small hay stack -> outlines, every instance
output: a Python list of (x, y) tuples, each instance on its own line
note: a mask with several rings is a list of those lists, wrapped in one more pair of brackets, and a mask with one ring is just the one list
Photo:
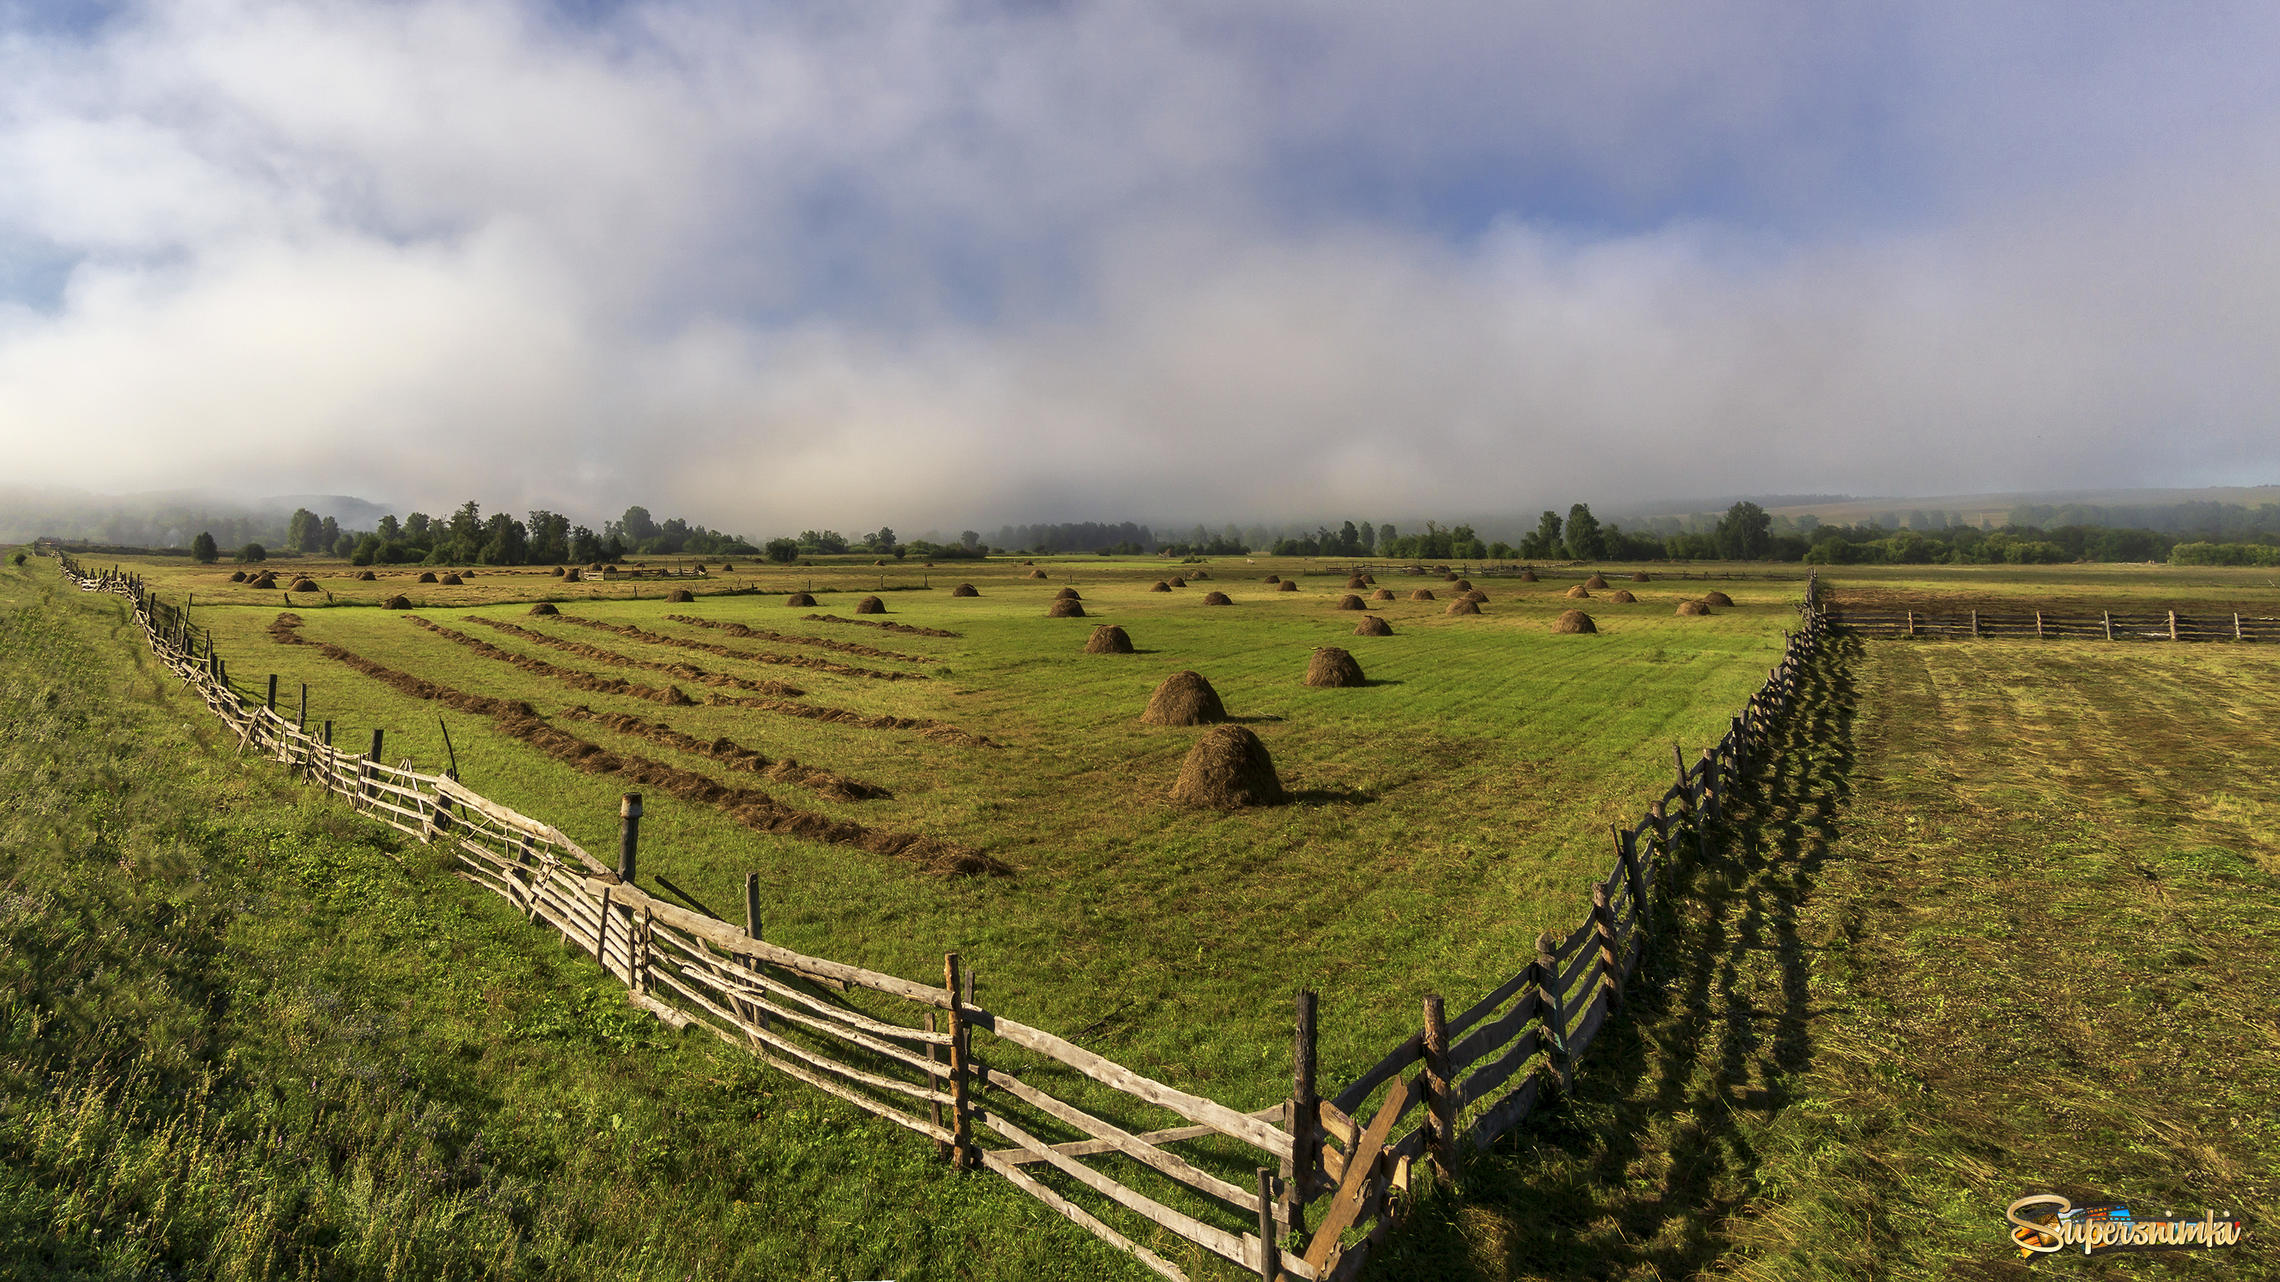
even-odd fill
[(1143, 723), (1162, 726), (1189, 726), (1221, 723), (1227, 719), (1226, 711), (1218, 695), (1208, 681), (1194, 671), (1181, 671), (1167, 678), (1156, 688), (1140, 718)]
[(1444, 582), (1452, 584), (1458, 582), (1459, 576), (1452, 572), (1444, 570), (1443, 575)]
[(1262, 581), (1271, 584), (1276, 584), (1281, 582), (1280, 576), (1275, 574), (1270, 574), (1263, 577)]
[(1473, 586), (1467, 579), (1458, 578), (1450, 586), (1452, 590), (1460, 594), (1468, 593), (1473, 590)]
[(1366, 682), (1361, 668), (1348, 651), (1337, 647), (1319, 647), (1312, 652), (1304, 682), (1308, 687), (1329, 688), (1346, 688), (1364, 686)]
[(1367, 606), (1360, 596), (1349, 593), (1340, 597), (1334, 608), (1341, 610), (1366, 610)]
[(1518, 577), (1521, 582), (1535, 582), (1539, 581), (1539, 576), (1531, 569), (1524, 569)]
[(1690, 600), (1680, 603), (1674, 612), (1678, 616), (1706, 616), (1712, 613), (1709, 606), (1700, 601)]
[(271, 590), (276, 589), (276, 580), (273, 574), (265, 572), (250, 580), (248, 586), (256, 589)]
[(1345, 586), (1350, 590), (1366, 588), (1369, 582), (1361, 575), (1354, 575), (1349, 578)]
[(1278, 804), (1285, 797), (1269, 753), (1262, 741), (1245, 726), (1221, 726), (1202, 736), (1192, 748), (1169, 795), (1172, 800), (1185, 804), (1220, 809), (1231, 809)]
[(873, 596), (865, 596), (855, 605), (854, 614), (882, 614), (886, 612), (886, 608), (880, 598)]
[(447, 572), (440, 577), (440, 585), (459, 586), (464, 584), (464, 577), (460, 574)]
[(394, 610), (406, 610), (412, 608), (412, 604), (407, 597), (400, 594), (388, 597), (383, 603), (383, 608)]
[(1156, 593), (1168, 593), (1173, 590), (1168, 582), (1159, 580), (1154, 583), (1149, 590)]
[(528, 613), (533, 616), (554, 616), (559, 614), (559, 610), (554, 604), (546, 602), (540, 602), (533, 605)]
[(1183, 577), (1175, 576), (1168, 581), (1168, 586), (1172, 588), (1185, 588), (1187, 585), (1187, 580)]
[(794, 592), (787, 597), (786, 606), (794, 608), (813, 608), (816, 604), (815, 598), (807, 592)]
[(306, 577), (302, 577), (295, 580), (290, 587), (289, 591), (308, 593), (323, 591), (316, 582)]
[(1294, 592), (1298, 590), (1298, 585), (1294, 579), (1285, 579), (1277, 585), (1277, 591), (1282, 592)]
[(1086, 617), (1081, 601), (1070, 598), (1060, 598), (1053, 601), (1048, 610), (1048, 618), (1081, 618)]
[(1395, 599), (1395, 595), (1390, 589), (1378, 588), (1372, 592), (1369, 599), (1377, 601), (1390, 601)]
[[(1034, 580), (1044, 580), (1049, 578), (1047, 572), (1041, 569), (1033, 569), (1024, 577)], [(1030, 564), (1026, 562), (1023, 564)]]
[(1489, 600), (1488, 594), (1477, 589), (1472, 589), (1460, 594), (1460, 599), (1468, 600), (1476, 604), (1486, 604)]
[(1360, 620), (1352, 635), (1361, 636), (1385, 636), (1393, 634), (1393, 630), (1388, 622), (1382, 617), (1372, 615)]
[(686, 588), (676, 588), (668, 593), (666, 599), (668, 603), (690, 603), (694, 601), (694, 594)]
[(1608, 581), (1601, 574), (1595, 573), (1585, 580), (1583, 586), (1593, 589), (1604, 589), (1609, 586)]
[(978, 592), (970, 583), (961, 583), (951, 590), (951, 596), (961, 598), (972, 598), (980, 596)]
[(1064, 587), (1055, 594), (1055, 600), (1081, 601), (1081, 595), (1073, 588)]
[(585, 578), (585, 572), (576, 568), (571, 568), (563, 572), (563, 578), (566, 583), (580, 582)]
[(1198, 581), (1211, 579), (1211, 576), (1208, 571), (1199, 569), (1188, 577)]
[(424, 571), (419, 574), (416, 581), (422, 584), (434, 584), (438, 582), (437, 577), (432, 571)]
[(1203, 597), (1202, 604), (1209, 606), (1222, 606), (1231, 605), (1232, 601), (1226, 594), (1216, 591), (1210, 591)]
[(1734, 605), (1733, 601), (1724, 591), (1713, 590), (1703, 595), (1701, 600), (1705, 605), (1730, 608)]
[(1613, 592), (1609, 598), (1612, 602), (1627, 604), (1636, 603), (1637, 597), (1627, 589), (1620, 589)]
[(1636, 571), (1631, 576), (1631, 582), (1643, 583), (1652, 581), (1651, 576), (1647, 571)]
[(246, 582), (249, 576), (242, 570), (232, 571), (229, 581), (233, 583), (242, 583)]
[(1568, 589), (1564, 594), (1568, 599), (1590, 599), (1590, 592), (1586, 584), (1578, 584)]
[(1428, 588), (1417, 588), (1410, 593), (1409, 600), (1414, 601), (1427, 602), (1435, 600), (1437, 596)]
[(371, 582), (376, 581), (377, 575), (372, 571), (368, 569), (360, 571), (355, 577), (355, 580), (361, 582)]
[(1464, 597), (1460, 597), (1450, 602), (1444, 613), (1449, 616), (1472, 615), (1479, 615), (1481, 611), (1477, 603)]
[(1084, 652), (1090, 654), (1133, 654), (1135, 649), (1125, 630), (1115, 625), (1100, 625), (1095, 628), (1084, 646)]
[(1570, 609), (1558, 616), (1552, 627), (1554, 634), (1596, 634), (1598, 630), (1592, 618), (1586, 613), (1580, 610)]
[(1374, 574), (1364, 574), (1362, 577), (1367, 585), (1374, 586), (1376, 585)]

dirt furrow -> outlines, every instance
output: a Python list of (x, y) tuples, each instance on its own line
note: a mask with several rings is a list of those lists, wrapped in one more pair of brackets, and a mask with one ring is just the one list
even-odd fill
[(926, 674), (869, 669), (812, 656), (746, 650), (653, 632), (639, 627), (564, 614), (558, 617), (563, 622), (652, 644), (690, 650), (764, 664), (792, 666), (844, 676), (888, 681), (926, 679)]
[(668, 620), (698, 627), (723, 631), (733, 636), (830, 650), (834, 652), (921, 664), (939, 662), (935, 656), (898, 652), (852, 642), (778, 632), (772, 629), (756, 628), (737, 622), (711, 620), (675, 614), (665, 616)]

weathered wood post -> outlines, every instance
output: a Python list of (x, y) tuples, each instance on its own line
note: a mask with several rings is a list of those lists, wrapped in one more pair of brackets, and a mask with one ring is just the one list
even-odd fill
[(2109, 642), (2113, 640), (2113, 631), (2110, 611), (2101, 611), (2105, 637)]
[(2177, 612), (2173, 609), (2167, 611), (2169, 639), (2174, 642), (2179, 640)]
[(948, 1013), (950, 1092), (952, 1098), (951, 1143), (953, 1164), (962, 1169), (969, 1169), (974, 1165), (971, 1141), (969, 1035), (964, 1012), (964, 977), (959, 953), (945, 954), (945, 988), (949, 1003)]
[(1654, 825), (1656, 833), (1656, 853), (1662, 862), (1662, 866), (1667, 868), (1672, 858), (1669, 836), (1669, 823), (1664, 800), (1658, 798), (1649, 806), (1649, 815)]
[(306, 720), (308, 688), (304, 681), (300, 686), (300, 697), (299, 710), (296, 721), (296, 732), (306, 733)]
[(273, 713), (275, 708), (278, 684), (278, 675), (274, 673), (268, 675), (267, 690), (265, 705), (266, 710)]
[(2235, 612), (2233, 616), (2234, 632), (2236, 641), (2243, 639), (2241, 617), (2239, 613)]
[(744, 883), (745, 921), (746, 934), (756, 941), (762, 938), (762, 920), (760, 911), (758, 878), (756, 872), (748, 872)]
[(1906, 636), (1912, 639), (1916, 634), (1914, 612), (1910, 608), (1906, 613)]
[(1635, 832), (1623, 830), (1619, 826), (1611, 825), (1619, 864), (1623, 871), (1634, 907), (1637, 928), (1643, 936), (1649, 932), (1649, 909), (1643, 869), (1636, 850)]
[(2036, 637), (2043, 640), (2045, 635), (2044, 628), (2043, 612), (2038, 609), (2035, 614)]
[(1555, 951), (1556, 943), (1550, 932), (1542, 932), (1537, 939), (1537, 955), (1532, 965), (1546, 1025), (1548, 1059), (1553, 1072), (1554, 1086), (1561, 1091), (1567, 1090), (1572, 1082), (1572, 1064), (1569, 1059), (1566, 1041), (1567, 1023), (1565, 997), (1559, 986), (1559, 970)]
[(1592, 905), (1590, 915), (1600, 963), (1599, 969), (1609, 987), (1609, 1007), (1611, 1011), (1620, 1005), (1622, 996), (1622, 976), (1610, 902), (1604, 883), (1595, 883), (1591, 889)]
[(1257, 1191), (1257, 1205), (1260, 1248), (1257, 1272), (1263, 1282), (1276, 1282), (1280, 1275), (1280, 1253), (1276, 1244), (1274, 1213), (1274, 1173), (1270, 1167), (1256, 1167)]
[(1286, 1123), (1293, 1140), (1294, 1160), (1286, 1161), (1282, 1172), (1284, 1217), (1294, 1241), (1303, 1238), (1305, 1231), (1305, 1209), (1307, 1197), (1318, 1181), (1320, 1145), (1316, 1137), (1319, 1124), (1319, 1099), (1316, 1088), (1318, 994), (1312, 990), (1299, 990), (1294, 1002), (1292, 1094), (1286, 1106)]
[(624, 883), (633, 884), (636, 879), (637, 855), (639, 824), (643, 812), (641, 795), (629, 793), (621, 797), (621, 823), (619, 837), (617, 874)]
[(1974, 639), (1978, 639), (1981, 635), (1980, 631), (1979, 612), (1975, 609), (1971, 611), (1971, 634)]
[(359, 795), (368, 799), (375, 792), (376, 768), (381, 760), (383, 746), (384, 730), (376, 728), (372, 733), (371, 746), (364, 765), (360, 766)]
[(1430, 1118), (1428, 1153), (1432, 1167), (1442, 1179), (1453, 1178), (1455, 1101), (1443, 999), (1438, 993), (1424, 996), (1422, 1041), (1426, 1101)]

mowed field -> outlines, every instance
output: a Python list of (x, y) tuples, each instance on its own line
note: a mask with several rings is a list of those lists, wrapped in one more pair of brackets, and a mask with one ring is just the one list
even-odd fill
[(2254, 618), (2280, 615), (2280, 573), (2268, 567), (2200, 567), (2145, 564), (1931, 566), (1842, 566), (1822, 568), (1831, 605), (1945, 611), (2038, 609), (2095, 614), (2100, 610), (2131, 611), (2175, 609), (2182, 613), (2237, 613)]
[[(257, 693), (276, 671), (288, 707), (309, 683), (311, 721), (333, 720), (337, 742), (361, 749), (384, 727), (387, 759), (443, 765), (445, 725), (464, 781), (606, 853), (613, 848), (618, 793), (644, 791), (643, 863), (729, 917), (740, 913), (744, 874), (758, 874), (766, 936), (790, 947), (923, 980), (956, 949), (977, 969), (984, 1002), (1146, 1071), (1247, 1108), (1287, 1093), (1290, 995), (1302, 985), (1322, 991), (1322, 1080), (1341, 1081), (1412, 1030), (1426, 991), (1463, 1001), (1511, 973), (1540, 929), (1571, 927), (1609, 857), (1606, 824), (1633, 818), (1672, 773), (1671, 745), (1710, 742), (1776, 659), (1803, 585), (1791, 580), (1616, 582), (1639, 602), (1568, 601), (1576, 577), (1476, 580), (1489, 597), (1480, 616), (1448, 617), (1446, 580), (1368, 567), (1397, 600), (1370, 604), (1395, 635), (1351, 637), (1358, 613), (1335, 609), (1351, 567), (1266, 559), (1181, 567), (1154, 561), (1040, 561), (1046, 581), (1022, 566), (749, 568), (697, 582), (564, 584), (543, 573), (482, 571), (465, 587), (351, 581), (347, 566), (312, 567), (335, 602), (296, 594), (297, 645), (275, 634), (281, 595), (226, 584), (228, 567), (150, 566), (164, 597), (195, 596), (239, 687)], [(415, 697), (338, 660), (343, 652), (454, 691), (527, 702), (557, 729), (623, 757), (637, 757), (898, 841), (912, 835), (1002, 872), (946, 876), (938, 861), (755, 830), (718, 806), (579, 768), (500, 732), (491, 718)], [(1138, 722), (1153, 686), (1182, 668), (1201, 672), (1271, 750), (1293, 803), (1230, 815), (1175, 806), (1165, 796), (1199, 731)], [(686, 748), (720, 741), (831, 774), (849, 786), (800, 786)], [(1372, 682), (1356, 689), (1307, 689), (1301, 681), (1314, 646), (1351, 650)], [(1138, 654), (1086, 655), (1082, 644), (1100, 622), (1127, 628)], [(1738, 603), (1709, 617), (1676, 618), (1675, 605), (1716, 586)], [(1571, 603), (1592, 608), (1600, 635), (1553, 635), (1550, 622)], [(848, 623), (866, 592), (888, 604), (872, 621), (956, 635), (927, 635)], [(1086, 619), (1046, 618), (1049, 601), (1065, 585), (1081, 593)], [(801, 707), (919, 723), (892, 729), (796, 714)], [(400, 590), (419, 606), (406, 613), (357, 604)], [(1154, 592), (1156, 580), (1201, 567), (1212, 577)], [(783, 591), (813, 588), (818, 608), (786, 608)], [(537, 597), (559, 601), (560, 616), (531, 617)], [(676, 585), (698, 592), (690, 605), (660, 599)], [(651, 688), (615, 691), (566, 672)]]

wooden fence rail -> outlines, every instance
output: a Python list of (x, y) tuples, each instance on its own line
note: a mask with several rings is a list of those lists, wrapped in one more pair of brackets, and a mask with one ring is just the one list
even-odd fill
[(2232, 613), (2181, 613), (2173, 610), (2076, 612), (2036, 611), (1926, 611), (1842, 606), (1828, 608), (1829, 625), (1866, 637), (1930, 639), (2030, 638), (2039, 639), (2090, 639), (2116, 641), (2200, 641), (2280, 642), (2280, 618)]
[(930, 1139), (959, 1167), (988, 1169), (1167, 1278), (1186, 1274), (1134, 1234), (1163, 1233), (1263, 1278), (1350, 1279), (1399, 1214), (1418, 1160), (1446, 1171), (1464, 1146), (1483, 1147), (1521, 1122), (1547, 1093), (1565, 1088), (1610, 1021), (1649, 945), (1674, 867), (1706, 849), (1728, 788), (1763, 753), (1771, 726), (1787, 714), (1830, 624), (1808, 580), (1801, 628), (1721, 740), (1690, 763), (1674, 744), (1674, 780), (1633, 824), (1610, 828), (1611, 872), (1590, 886), (1586, 917), (1564, 937), (1541, 936), (1511, 976), (1451, 1018), (1438, 995), (1425, 996), (1418, 1031), (1342, 1089), (1319, 1094), (1314, 1080), (1315, 994), (1298, 994), (1290, 1097), (1268, 1108), (1247, 1112), (1144, 1075), (977, 1002), (972, 969), (948, 953), (941, 983), (915, 981), (785, 949), (763, 939), (754, 901), (741, 927), (642, 888), (635, 875), (640, 798), (626, 797), (615, 868), (549, 825), (481, 796), (454, 776), (387, 762), (380, 731), (362, 753), (334, 744), (330, 722), (317, 732), (278, 709), (275, 678), (258, 699), (239, 692), (209, 635), (129, 573), (85, 573), (64, 553), (64, 573), (85, 590), (126, 596), (155, 656), (237, 733), (240, 750), (266, 756), (381, 822), (452, 853), (461, 877), (501, 897), (532, 925), (552, 931), (626, 986), (628, 1000), (679, 1030), (697, 1026), (800, 1082)]

